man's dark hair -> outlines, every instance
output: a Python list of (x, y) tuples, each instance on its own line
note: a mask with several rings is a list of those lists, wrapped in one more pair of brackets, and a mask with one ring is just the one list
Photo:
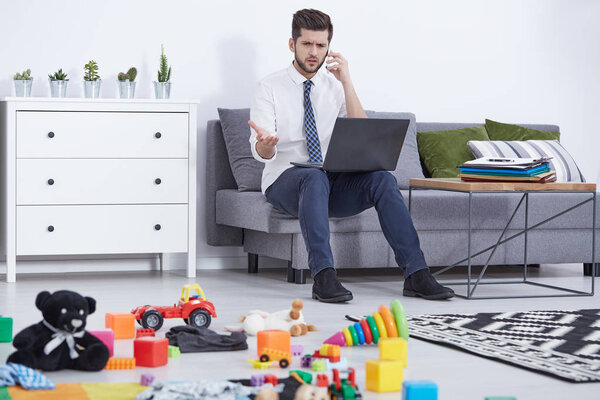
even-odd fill
[(328, 15), (318, 10), (312, 9), (303, 9), (298, 11), (293, 15), (292, 26), (292, 37), (295, 43), (298, 37), (301, 37), (301, 28), (314, 31), (321, 31), (328, 30), (328, 42), (330, 42), (333, 34), (333, 26)]

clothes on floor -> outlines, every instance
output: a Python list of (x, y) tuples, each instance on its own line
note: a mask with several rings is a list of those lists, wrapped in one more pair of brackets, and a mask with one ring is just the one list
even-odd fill
[[(156, 383), (146, 390), (135, 397), (135, 400), (240, 400), (256, 394), (260, 391), (262, 387), (255, 387), (245, 386), (240, 383), (236, 383), (225, 380), (213, 380), (209, 381), (201, 381), (165, 383)], [(274, 386), (275, 391), (282, 392), (284, 384)]]
[(220, 334), (207, 328), (186, 325), (173, 327), (165, 335), (171, 346), (179, 346), (181, 353), (200, 352), (223, 351), (245, 350), (248, 349), (247, 338), (245, 334), (240, 332), (233, 332), (230, 334)]
[(0, 366), (0, 386), (10, 386), (19, 385), (28, 390), (56, 389), (56, 385), (43, 374), (35, 370), (20, 364), (12, 363), (7, 363), (6, 365)]

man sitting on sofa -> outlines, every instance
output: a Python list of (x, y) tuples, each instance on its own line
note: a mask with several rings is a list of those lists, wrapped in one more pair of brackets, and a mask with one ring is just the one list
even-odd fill
[[(251, 148), (254, 157), (265, 164), (261, 186), (268, 202), (278, 209), (298, 218), (308, 253), (308, 263), (314, 281), (312, 297), (323, 302), (344, 302), (353, 299), (352, 293), (341, 285), (337, 277), (330, 245), (329, 217), (344, 217), (354, 215), (374, 206), (378, 214), (382, 230), (393, 250), (398, 265), (404, 268), (405, 281), (403, 295), (418, 296), (428, 299), (446, 299), (454, 296), (452, 289), (441, 286), (430, 273), (421, 250), (417, 234), (394, 177), (384, 170), (365, 173), (330, 173), (317, 168), (293, 167), (290, 162), (321, 162), (330, 140), (336, 117), (366, 118), (350, 77), (348, 64), (341, 54), (329, 50), (333, 29), (329, 16), (317, 10), (305, 9), (294, 13), (292, 24), (292, 37), (289, 41), (289, 48), (294, 54), (294, 61), (289, 67), (265, 77), (259, 84), (251, 104)], [(327, 57), (327, 68), (320, 69)]]

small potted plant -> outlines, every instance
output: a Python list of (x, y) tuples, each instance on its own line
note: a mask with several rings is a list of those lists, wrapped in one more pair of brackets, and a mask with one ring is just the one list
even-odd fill
[(31, 77), (31, 71), (32, 70), (28, 69), (22, 73), (16, 73), (13, 78), (15, 90), (15, 95), (18, 97), (31, 97), (31, 93), (33, 77)]
[(66, 97), (66, 91), (68, 83), (67, 74), (63, 72), (61, 68), (53, 74), (49, 74), (49, 78), (51, 97)]
[(84, 96), (87, 98), (98, 98), (99, 96), (101, 84), (102, 82), (98, 73), (98, 65), (95, 61), (91, 60), (84, 66)]
[(131, 67), (126, 73), (119, 73), (117, 77), (118, 79), (119, 90), (119, 94), (120, 98), (127, 98), (131, 99), (134, 98), (135, 90), (135, 86), (136, 84), (135, 79), (137, 75), (137, 70), (135, 67)]
[(171, 66), (168, 66), (166, 54), (165, 56), (164, 51), (164, 47), (161, 43), (160, 69), (158, 71), (158, 81), (152, 82), (154, 83), (155, 95), (156, 99), (169, 99), (170, 95), (171, 81), (170, 83), (171, 70)]

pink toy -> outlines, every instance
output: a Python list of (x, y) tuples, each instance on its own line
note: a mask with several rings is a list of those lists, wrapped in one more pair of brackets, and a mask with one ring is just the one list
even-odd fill
[(88, 332), (102, 341), (107, 347), (109, 351), (109, 357), (113, 357), (114, 341), (114, 332), (110, 329), (106, 329), (104, 330), (88, 331)]
[(151, 374), (142, 374), (140, 384), (145, 386), (149, 386), (153, 383), (154, 379), (154, 376)]
[(301, 356), (304, 350), (304, 346), (302, 345), (291, 345), (291, 350), (292, 356)]
[(346, 342), (345, 337), (342, 332), (338, 332), (332, 336), (323, 343), (326, 344), (331, 344), (341, 346), (345, 346)]

